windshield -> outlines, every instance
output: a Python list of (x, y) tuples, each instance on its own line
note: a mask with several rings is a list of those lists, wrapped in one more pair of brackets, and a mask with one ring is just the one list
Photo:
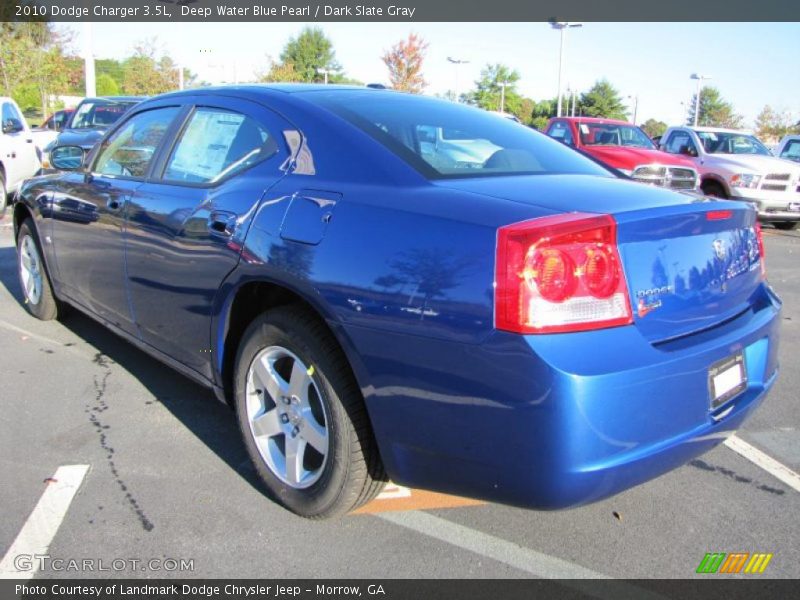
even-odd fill
[(639, 128), (631, 125), (607, 123), (580, 123), (578, 127), (582, 144), (588, 146), (608, 145), (636, 147), (655, 150), (655, 146), (648, 136)]
[(611, 176), (609, 171), (545, 135), (507, 119), (502, 119), (483, 110), (434, 98), (397, 93), (353, 90), (338, 92), (305, 92), (304, 98), (331, 111), (367, 133), (429, 179), (553, 173), (585, 174)]
[(81, 104), (74, 114), (70, 128), (73, 129), (84, 129), (107, 128), (119, 119), (128, 109), (136, 104), (136, 102), (87, 101)]
[(712, 132), (701, 131), (696, 133), (703, 144), (706, 152), (713, 154), (732, 154), (771, 155), (768, 149), (754, 136), (740, 133)]

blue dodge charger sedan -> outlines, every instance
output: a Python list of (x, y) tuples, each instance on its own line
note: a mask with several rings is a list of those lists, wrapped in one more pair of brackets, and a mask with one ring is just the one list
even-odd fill
[(562, 508), (595, 501), (660, 475), (720, 443), (756, 408), (776, 379), (780, 301), (766, 281), (762, 236), (752, 206), (649, 187), (620, 177), (547, 136), (472, 107), (384, 90), (328, 86), (256, 85), (184, 91), (155, 97), (132, 108), (89, 153), (73, 145), (53, 151), (54, 166), (68, 171), (27, 181), (13, 209), (20, 278), (29, 312), (43, 320), (60, 317), (67, 306), (78, 308), (143, 350), (212, 390), (235, 409), (246, 447), (269, 495), (300, 516), (322, 518), (343, 514), (372, 499), (389, 478), (400, 484), (539, 509)]

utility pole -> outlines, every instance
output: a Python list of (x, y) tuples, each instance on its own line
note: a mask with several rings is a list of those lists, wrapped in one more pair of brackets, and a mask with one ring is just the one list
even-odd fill
[(637, 121), (638, 103), (638, 95), (629, 95), (628, 98), (634, 100), (633, 120), (633, 125), (636, 125)]
[(564, 59), (566, 43), (566, 30), (570, 28), (577, 28), (582, 27), (582, 23), (557, 22), (553, 20), (550, 24), (552, 28), (560, 31), (559, 71), (558, 74), (558, 93), (557, 114), (558, 118), (562, 116), (562, 105), (563, 93), (562, 84), (564, 65)]
[(498, 86), (500, 87), (501, 91), (500, 112), (502, 113), (504, 112), (505, 94), (505, 90), (506, 88), (509, 84), (509, 82), (498, 82)]
[(96, 90), (96, 84), (95, 65), (93, 49), (92, 26), (91, 22), (84, 23), (84, 51), (85, 73), (85, 97), (94, 97), (97, 95)]
[(333, 74), (335, 70), (323, 68), (318, 68), (316, 69), (317, 73), (324, 75), (324, 84), (327, 85), (328, 83), (328, 78), (329, 74)]
[(694, 73), (689, 78), (697, 81), (695, 104), (694, 119), (694, 126), (697, 127), (698, 125), (700, 105), (700, 100), (702, 85), (702, 81), (711, 79), (710, 77), (706, 77), (700, 74)]
[(462, 64), (469, 64), (469, 60), (456, 59), (448, 56), (447, 59), (449, 62), (455, 66), (455, 90), (454, 88), (455, 98), (456, 102), (460, 102), (459, 89), (459, 66)]

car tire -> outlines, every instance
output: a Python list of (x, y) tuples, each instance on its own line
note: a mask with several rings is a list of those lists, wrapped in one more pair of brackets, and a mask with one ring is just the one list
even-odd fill
[(18, 232), (17, 247), (17, 265), (20, 284), (27, 309), (34, 317), (45, 321), (54, 319), (59, 316), (59, 303), (55, 297), (45, 263), (42, 257), (41, 245), (35, 227), (29, 217), (22, 224)]
[(294, 513), (307, 518), (320, 519), (343, 515), (374, 499), (387, 481), (361, 393), (345, 357), (323, 322), (302, 307), (285, 306), (271, 310), (254, 320), (244, 333), (236, 358), (234, 388), (236, 413), (247, 451), (270, 496)]
[(773, 226), (777, 229), (782, 230), (793, 230), (797, 228), (799, 222), (793, 222), (791, 221), (787, 222), (773, 222)]
[(0, 215), (2, 215), (6, 208), (7, 204), (8, 191), (6, 187), (5, 177), (2, 171), (0, 171)]
[(723, 199), (727, 199), (728, 197), (723, 187), (718, 183), (714, 181), (708, 181), (701, 185), (704, 195)]

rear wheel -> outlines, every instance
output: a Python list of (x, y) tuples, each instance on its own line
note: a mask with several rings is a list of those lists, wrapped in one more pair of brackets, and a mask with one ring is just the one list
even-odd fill
[(705, 195), (724, 199), (727, 198), (727, 194), (725, 192), (723, 187), (718, 183), (714, 181), (707, 181), (702, 184), (702, 189)]
[(235, 402), (239, 424), (249, 454), (270, 495), (290, 510), (307, 518), (327, 518), (347, 513), (372, 499), (381, 491), (386, 479), (360, 391), (342, 353), (322, 323), (309, 312), (297, 307), (279, 307), (257, 318), (246, 330), (237, 357), (235, 371)]
[(794, 230), (798, 226), (798, 222), (794, 221), (795, 222), (790, 221), (790, 222), (773, 222), (774, 227), (780, 230)]
[(41, 248), (37, 234), (30, 219), (26, 219), (19, 229), (17, 246), (19, 279), (25, 300), (25, 304), (31, 314), (41, 320), (52, 320), (58, 316), (58, 304), (53, 293), (49, 277), (42, 257)]

